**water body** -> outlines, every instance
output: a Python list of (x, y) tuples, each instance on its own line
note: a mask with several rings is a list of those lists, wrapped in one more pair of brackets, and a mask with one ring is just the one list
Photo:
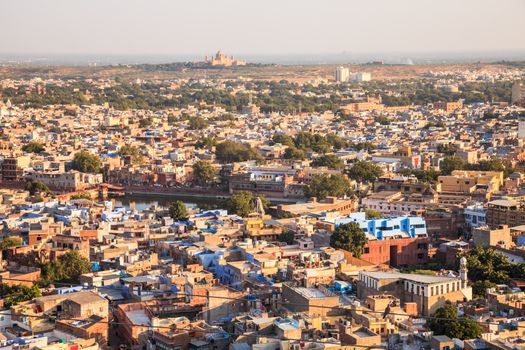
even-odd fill
[(180, 200), (184, 202), (188, 208), (193, 208), (198, 207), (202, 209), (213, 209), (222, 207), (224, 200), (216, 198), (207, 198), (195, 196), (164, 196), (156, 194), (146, 195), (148, 194), (127, 194), (123, 196), (115, 197), (110, 198), (114, 201), (114, 206), (118, 207), (122, 207), (130, 209), (135, 209), (140, 212), (154, 205), (159, 206), (169, 207), (171, 203)]

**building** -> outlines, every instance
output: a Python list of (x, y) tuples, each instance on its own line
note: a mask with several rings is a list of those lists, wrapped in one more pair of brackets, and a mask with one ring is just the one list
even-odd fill
[(395, 266), (405, 266), (425, 264), (428, 260), (429, 243), (426, 228), (425, 218), (421, 217), (399, 217), (367, 220), (365, 212), (351, 213), (348, 217), (321, 220), (316, 224), (317, 228), (332, 232), (341, 225), (353, 222), (357, 223), (366, 235), (368, 242), (364, 245), (362, 254), (359, 258), (374, 264), (389, 264)]
[(317, 288), (295, 287), (285, 283), (282, 290), (282, 297), (284, 301), (284, 306), (294, 312), (303, 312), (311, 316), (324, 316), (339, 315), (340, 310), (336, 308), (339, 304), (339, 296), (322, 287)]
[(437, 191), (441, 194), (462, 195), (479, 197), (482, 199), (490, 199), (490, 198), (494, 192), (498, 192), (503, 185), (503, 172), (495, 171), (479, 171), (455, 170), (449, 175), (442, 175), (438, 177), (438, 182), (440, 186)]
[(103, 174), (97, 174), (83, 173), (76, 171), (70, 171), (68, 172), (35, 172), (28, 175), (29, 179), (40, 182), (48, 186), (50, 189), (60, 191), (80, 191), (101, 184), (103, 181)]
[(28, 168), (31, 162), (31, 158), (28, 156), (21, 156), (17, 157), (11, 157), (5, 158), (1, 165), (2, 175), (2, 181), (19, 181), (23, 179), (24, 173), (24, 169)]
[(498, 247), (510, 248), (512, 244), (512, 240), (511, 231), (508, 225), (501, 225), (496, 228), (491, 229), (487, 226), (481, 226), (476, 228), (472, 230), (472, 236), (473, 242), (476, 246), (480, 245), (486, 248), (491, 247), (500, 246)]
[(216, 54), (216, 55), (211, 57), (209, 60), (207, 56), (205, 58), (205, 63), (210, 65), (213, 66), (223, 66), (227, 67), (232, 66), (242, 66), (246, 65), (246, 61), (237, 59), (232, 56), (227, 56), (221, 51), (223, 50), (219, 50)]
[(499, 199), (487, 203), (486, 224), (490, 227), (497, 227), (501, 225), (507, 225), (510, 227), (520, 226), (525, 224), (525, 212), (523, 202), (510, 199)]
[(337, 67), (335, 73), (335, 78), (336, 82), (348, 82), (350, 78), (350, 73), (348, 68), (341, 66), (339, 67)]
[(525, 83), (521, 82), (515, 82), (512, 87), (511, 103), (515, 104), (519, 104), (517, 105), (525, 106)]
[(367, 72), (357, 72), (359, 73), (354, 74), (353, 79), (356, 82), (366, 82), (371, 81), (372, 77), (371, 73)]
[(315, 199), (306, 203), (280, 204), (274, 208), (278, 213), (285, 216), (290, 215), (298, 216), (308, 214), (320, 214), (324, 212), (337, 212), (341, 215), (347, 215), (356, 210), (358, 202), (353, 198), (345, 199), (339, 199), (335, 197), (328, 197), (319, 201)]
[(478, 203), (473, 205), (468, 206), (464, 209), (465, 225), (466, 229), (473, 229), (486, 224), (486, 216), (487, 210), (482, 204)]
[(402, 304), (409, 303), (416, 303), (418, 313), (426, 316), (431, 315), (439, 308), (445, 305), (446, 301), (459, 302), (472, 299), (472, 288), (467, 285), (467, 274), (466, 259), (462, 257), (460, 265), (460, 277), (437, 276), (414, 274), (410, 274), (395, 272), (374, 272), (360, 271), (357, 286), (357, 294), (359, 299), (366, 299), (368, 296), (386, 293), (391, 294), (399, 299)]
[(443, 110), (448, 113), (451, 113), (457, 110), (459, 110), (463, 108), (463, 104), (460, 100), (456, 102), (437, 102), (433, 103), (434, 109), (438, 109)]

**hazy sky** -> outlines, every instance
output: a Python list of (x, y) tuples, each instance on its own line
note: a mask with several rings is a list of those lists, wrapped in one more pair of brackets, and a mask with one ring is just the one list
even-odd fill
[(345, 52), (367, 53), (386, 52), (455, 52), (513, 50), (525, 50), (525, 0), (1, 0), (0, 5), (0, 54), (19, 53), (40, 54), (208, 54), (221, 47), (226, 53), (243, 54), (329, 54)]

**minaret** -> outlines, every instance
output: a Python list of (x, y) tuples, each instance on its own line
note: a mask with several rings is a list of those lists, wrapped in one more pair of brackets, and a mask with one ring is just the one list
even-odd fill
[(461, 287), (462, 289), (467, 287), (467, 275), (468, 271), (467, 264), (467, 259), (464, 257), (463, 256), (460, 260), (460, 268), (459, 270), (461, 282)]

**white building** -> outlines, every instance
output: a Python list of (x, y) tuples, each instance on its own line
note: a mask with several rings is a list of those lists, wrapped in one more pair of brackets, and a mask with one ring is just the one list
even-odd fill
[(357, 82), (364, 82), (371, 81), (372, 78), (371, 73), (367, 72), (359, 72), (354, 75), (354, 79), (353, 80)]
[(350, 78), (350, 74), (349, 69), (341, 66), (336, 68), (335, 77), (336, 82), (348, 82)]
[(487, 210), (483, 206), (481, 203), (479, 203), (472, 205), (468, 206), (464, 209), (465, 225), (468, 229), (473, 229), (482, 226), (486, 225), (486, 214)]

